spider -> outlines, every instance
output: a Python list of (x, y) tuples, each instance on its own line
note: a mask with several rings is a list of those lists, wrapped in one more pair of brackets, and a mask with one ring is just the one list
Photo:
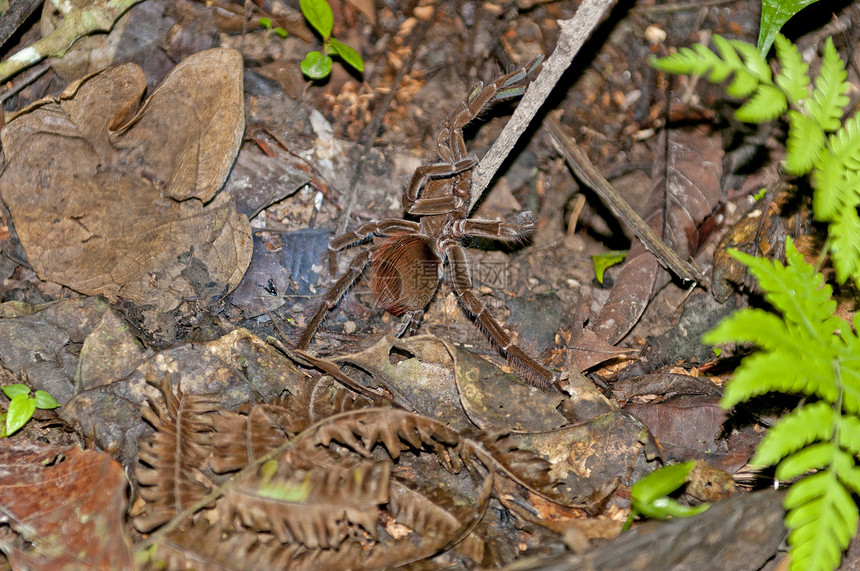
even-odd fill
[(512, 223), (468, 218), (468, 206), (471, 196), (471, 172), (478, 162), (474, 155), (467, 154), (462, 129), (488, 107), (498, 101), (522, 95), (532, 73), (542, 60), (537, 58), (525, 66), (498, 79), (488, 86), (479, 83), (468, 96), (445, 120), (437, 140), (438, 162), (418, 167), (402, 199), (405, 214), (418, 220), (390, 219), (368, 222), (351, 231), (333, 238), (329, 246), (332, 263), (338, 251), (372, 239), (373, 245), (352, 260), (347, 270), (332, 286), (303, 332), (297, 345), (300, 350), (307, 347), (323, 319), (369, 266), (370, 270), (370, 287), (381, 307), (393, 314), (404, 316), (396, 335), (414, 330), (438, 288), (443, 275), (443, 266), (447, 261), (452, 286), (464, 308), (530, 384), (543, 388), (550, 388), (557, 379), (553, 374), (518, 347), (473, 291), (469, 264), (461, 239), (465, 237), (480, 237), (512, 242), (524, 240), (535, 228), (529, 213)]

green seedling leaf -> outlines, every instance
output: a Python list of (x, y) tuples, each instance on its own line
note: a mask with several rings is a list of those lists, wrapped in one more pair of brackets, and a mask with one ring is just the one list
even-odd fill
[(302, 73), (313, 80), (325, 79), (330, 74), (332, 66), (332, 59), (327, 55), (317, 51), (313, 51), (308, 53), (300, 65)]
[(6, 417), (6, 435), (10, 436), (16, 432), (22, 427), (31, 419), (36, 408), (35, 399), (30, 398), (27, 394), (18, 394), (11, 400)]
[(271, 29), (272, 23), (271, 19), (267, 17), (261, 17), (258, 21), (259, 24), (266, 29), (269, 30)]
[(629, 251), (625, 250), (623, 251), (611, 251), (592, 256), (592, 261), (594, 268), (596, 278), (599, 283), (603, 284), (604, 273), (606, 269), (622, 262), (626, 257)]
[(4, 386), (2, 389), (6, 396), (11, 400), (16, 396), (22, 394), (29, 397), (30, 389), (27, 385), (17, 383), (19, 384), (15, 384)]
[(35, 398), (34, 400), (36, 408), (44, 410), (52, 409), (57, 408), (61, 405), (47, 392), (42, 390), (36, 390), (35, 393)]
[(693, 460), (685, 463), (670, 465), (655, 471), (639, 480), (631, 489), (631, 493), (634, 502), (639, 502), (645, 504), (651, 504), (657, 499), (673, 492), (684, 484), (690, 472), (696, 464)]
[(632, 510), (624, 529), (628, 528), (637, 513), (654, 519), (665, 519), (675, 517), (688, 517), (703, 512), (709, 508), (711, 504), (704, 504), (694, 507), (686, 506), (667, 496), (685, 484), (690, 472), (695, 466), (695, 460), (684, 463), (667, 466), (656, 471), (641, 479), (631, 488)]
[(334, 38), (331, 38), (329, 45), (333, 53), (338, 55), (341, 59), (359, 72), (363, 72), (364, 68), (363, 60), (358, 52), (352, 48)]
[(280, 27), (276, 27), (272, 32), (276, 35), (282, 38), (286, 38), (288, 35), (288, 33), (284, 28)]
[(753, 195), (755, 201), (757, 202), (761, 200), (765, 195), (767, 191), (767, 189), (766, 188), (762, 188), (757, 192)]
[(300, 5), (302, 13), (311, 25), (322, 37), (326, 42), (331, 36), (333, 25), (333, 13), (331, 8), (326, 0), (300, 0)]
[(816, 2), (818, 0), (762, 0), (762, 11), (760, 23), (760, 31), (758, 41), (758, 49), (762, 55), (766, 55), (774, 41), (777, 34), (781, 29), (794, 15), (807, 6)]

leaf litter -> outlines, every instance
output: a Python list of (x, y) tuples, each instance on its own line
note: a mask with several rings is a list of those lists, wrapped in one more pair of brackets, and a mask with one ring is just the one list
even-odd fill
[[(394, 102), (381, 137), (392, 149), (375, 148), (368, 159), (359, 146), (319, 132), (330, 121), (336, 133), (357, 133), (361, 125), (348, 103), (362, 88), (335, 67), (329, 88), (309, 89), (307, 102), (285, 101), (279, 87), (243, 66), (238, 53), (222, 47), (185, 58), (145, 100), (146, 77), (131, 63), (96, 72), (19, 112), (1, 134), (6, 160), (0, 190), (35, 277), (19, 266), (8, 282), (70, 298), (37, 305), (8, 300), (0, 305), (0, 357), (6, 377), (52, 393), (63, 407), (37, 416), (39, 430), (61, 430), (106, 453), (40, 445), (37, 454), (11, 444), (6, 470), (16, 478), (37, 468), (100, 462), (100, 474), (38, 499), (38, 492), (4, 497), (3, 506), (16, 509), (0, 545), (11, 561), (126, 568), (133, 548), (143, 568), (373, 568), (405, 565), (499, 567), (531, 554), (536, 569), (553, 561), (608, 561), (611, 567), (647, 550), (650, 565), (685, 553), (689, 562), (717, 547), (690, 544), (701, 535), (681, 519), (648, 540), (634, 533), (614, 540), (616, 551), (588, 550), (592, 539), (616, 539), (628, 511), (630, 486), (666, 459), (704, 458), (732, 474), (743, 466), (757, 438), (750, 431), (721, 434), (722, 417), (713, 413), (720, 386), (695, 370), (661, 368), (689, 355), (670, 334), (686, 336), (684, 317), (674, 332), (665, 315), (657, 330), (632, 330), (655, 340), (641, 358), (639, 341), (628, 334), (663, 283), (652, 259), (647, 280), (634, 276), (633, 262), (651, 257), (636, 243), (626, 264), (608, 271), (617, 289), (601, 290), (573, 259), (609, 249), (586, 237), (603, 223), (590, 206), (582, 213), (582, 232), (567, 233), (568, 202), (577, 190), (545, 150), (534, 152), (523, 177), (503, 177), (504, 190), (482, 209), (540, 211), (533, 248), (493, 257), (508, 260), (506, 283), (495, 282), (479, 263), (475, 277), (481, 297), (523, 334), (518, 342), (554, 365), (569, 363), (568, 395), (541, 393), (498, 366), (468, 320), (451, 318), (444, 289), (427, 312), (425, 329), (438, 334), (401, 339), (366, 335), (391, 329), (358, 284), (328, 321), (319, 356), (303, 355), (278, 340), (300, 331), (312, 298), (325, 288), (324, 243), (355, 185), (363, 192), (353, 214), (399, 216), (400, 183), (429, 152), (402, 152), (410, 121), (432, 133), (441, 121), (402, 98)], [(682, 254), (700, 247), (721, 190), (718, 173), (694, 167), (719, 162), (720, 146), (712, 132), (670, 131), (665, 156), (653, 162), (669, 182), (655, 181), (654, 225), (675, 231), (670, 242)], [(245, 117), (290, 131), (289, 150), (310, 159), (317, 172), (283, 166), (285, 153), (241, 142)], [(402, 78), (417, 101), (436, 101), (440, 92), (466, 93), (473, 79), (492, 79), (493, 70), (479, 68), (470, 79), (446, 71), (444, 87), (422, 68)], [(750, 524), (782, 515), (727, 502), (723, 521), (705, 511), (700, 520), (724, 546), (745, 545), (743, 525), (727, 531), (726, 518)], [(45, 501), (86, 514), (61, 538), (26, 515)], [(575, 125), (600, 125), (613, 103), (587, 97), (568, 106)], [(510, 56), (510, 38), (542, 33), (566, 3), (551, 3), (540, 27), (520, 13), (503, 43)], [(113, 532), (98, 548), (84, 547), (77, 535), (92, 520)], [(611, 148), (625, 137), (599, 139), (583, 137), (603, 159), (642, 148)], [(734, 488), (728, 472), (706, 469), (701, 489)], [(337, 205), (303, 185), (321, 173), (332, 182)], [(439, 30), (465, 24), (444, 12), (426, 40), (439, 43)], [(131, 475), (131, 507), (124, 503), (124, 484), (111, 484), (120, 465)], [(392, 42), (391, 58), (410, 54), (401, 33)], [(612, 44), (609, 57), (633, 62), (638, 56)], [(85, 503), (85, 493), (110, 488), (100, 504)], [(690, 483), (687, 501), (714, 501)], [(553, 187), (531, 180), (534, 172), (553, 172)], [(491, 122), (468, 144), (482, 150)], [(312, 103), (327, 114), (310, 131)], [(626, 130), (643, 118), (642, 108), (622, 121)], [(335, 11), (357, 19), (372, 6)], [(355, 177), (349, 165), (364, 158), (366, 174)], [(778, 539), (776, 531), (758, 544), (764, 552)], [(749, 243), (749, 228), (736, 233), (735, 243)], [(283, 81), (275, 59), (265, 72)], [(394, 78), (393, 58), (378, 77)], [(585, 83), (608, 79), (590, 69)], [(487, 40), (479, 33), (471, 39), (476, 50)], [(494, 22), (483, 13), (470, 26)], [(634, 295), (618, 297), (626, 280)], [(176, 334), (158, 337), (165, 322)], [(548, 310), (553, 319), (531, 327)]]

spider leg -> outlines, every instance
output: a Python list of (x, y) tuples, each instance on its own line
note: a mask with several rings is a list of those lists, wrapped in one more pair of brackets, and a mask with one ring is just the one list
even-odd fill
[(352, 231), (334, 237), (329, 244), (329, 263), (331, 276), (337, 275), (336, 252), (360, 243), (374, 236), (385, 236), (397, 234), (414, 233), (419, 231), (420, 225), (416, 222), (398, 219), (388, 219), (364, 224)]
[(522, 67), (501, 77), (485, 87), (481, 81), (474, 87), (467, 98), (448, 116), (441, 129), (437, 141), (437, 150), (441, 159), (447, 162), (454, 162), (467, 155), (462, 133), (462, 128), (473, 120), (487, 107), (498, 102), (523, 95), (533, 73), (542, 61), (543, 57), (539, 56)]
[(327, 313), (336, 306), (346, 292), (361, 275), (372, 260), (372, 251), (368, 250), (361, 253), (352, 260), (348, 269), (327, 292), (323, 301), (317, 309), (313, 317), (303, 332), (297, 344), (298, 350), (307, 348), (315, 333)]
[(451, 236), (458, 238), (467, 236), (487, 238), (508, 241), (525, 240), (534, 230), (534, 222), (530, 216), (525, 216), (515, 223), (478, 219), (459, 219), (451, 222), (449, 228)]
[[(403, 205), (406, 213), (419, 216), (449, 213), (456, 209), (458, 198), (448, 193), (447, 197), (419, 198), (421, 191), (427, 186), (431, 186), (434, 179), (448, 178), (458, 175), (474, 167), (479, 162), (475, 156), (468, 156), (456, 162), (435, 163), (418, 167), (413, 175), (410, 184), (403, 197)], [(438, 194), (430, 191), (429, 195)], [(463, 202), (462, 197), (458, 201)]]
[(424, 314), (424, 309), (419, 310), (409, 311), (403, 314), (401, 321), (397, 329), (395, 334), (398, 338), (408, 334), (411, 335), (416, 331), (421, 320)]
[(491, 340), (501, 348), (509, 361), (523, 372), (525, 379), (531, 384), (540, 388), (547, 388), (552, 387), (556, 380), (556, 376), (528, 355), (521, 349), (513, 343), (511, 338), (472, 290), (472, 280), (465, 252), (460, 243), (450, 243), (445, 249), (451, 268), (453, 287), (466, 309), (475, 319)]

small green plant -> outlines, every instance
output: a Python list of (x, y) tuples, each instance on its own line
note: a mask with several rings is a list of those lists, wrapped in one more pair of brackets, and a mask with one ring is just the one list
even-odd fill
[(603, 284), (604, 274), (607, 269), (624, 261), (628, 253), (628, 250), (614, 250), (591, 256), (595, 274), (598, 283)]
[(332, 37), (333, 19), (332, 9), (326, 0), (301, 0), (300, 4), (302, 13), (314, 29), (319, 33), (323, 40), (323, 52), (313, 51), (309, 52), (301, 63), (301, 71), (308, 77), (314, 80), (324, 79), (331, 73), (332, 63), (331, 55), (337, 55), (345, 62), (359, 72), (364, 72), (364, 63), (359, 53), (355, 50)]
[(666, 466), (655, 471), (639, 480), (631, 489), (631, 497), (632, 509), (623, 529), (628, 529), (633, 520), (638, 514), (654, 519), (665, 519), (681, 517), (687, 517), (701, 513), (709, 508), (710, 504), (702, 504), (694, 507), (686, 506), (667, 496), (686, 484), (690, 473), (696, 464), (695, 460), (685, 463)]
[(50, 394), (42, 390), (36, 390), (34, 396), (30, 396), (30, 388), (23, 384), (14, 384), (2, 387), (3, 392), (11, 400), (6, 413), (0, 416), (5, 422), (0, 428), (0, 437), (11, 436), (26, 424), (32, 417), (36, 409), (52, 409), (60, 406)]
[(765, 299), (780, 313), (781, 317), (760, 309), (747, 308), (736, 312), (703, 338), (706, 343), (744, 342), (757, 344), (761, 350), (743, 359), (725, 390), (721, 405), (727, 408), (766, 392), (798, 393), (809, 397), (810, 401), (782, 418), (767, 434), (759, 446), (751, 463), (775, 467), (778, 480), (800, 479), (792, 484), (784, 500), (791, 553), (791, 570), (830, 570), (839, 567), (842, 552), (857, 532), (860, 513), (851, 493), (860, 495), (860, 390), (860, 340), (856, 333), (860, 323), (860, 313), (855, 316), (853, 325), (834, 315), (837, 305), (822, 275), (805, 262), (789, 237), (786, 241), (786, 265), (734, 251), (730, 254), (746, 265), (764, 290)]
[(267, 17), (261, 17), (258, 21), (261, 26), (267, 30), (267, 35), (273, 34), (279, 36), (277, 37), (286, 38), (288, 34), (286, 30), (282, 27), (278, 26), (273, 28), (273, 24), (271, 19)]
[(812, 85), (808, 72), (808, 64), (804, 63), (796, 46), (781, 35), (777, 35), (775, 41), (778, 72), (774, 77), (767, 62), (754, 46), (745, 42), (714, 36), (717, 54), (701, 44), (686, 48), (666, 58), (651, 60), (654, 66), (667, 72), (703, 75), (711, 82), (721, 82), (732, 77), (727, 89), (730, 96), (748, 99), (736, 112), (737, 119), (757, 123), (772, 120), (787, 112), (788, 130), (785, 169), (795, 175), (809, 175), (813, 190), (813, 211), (816, 218), (829, 224), (829, 238), (824, 250), (831, 254), (838, 282), (843, 283), (850, 277), (860, 284), (860, 217), (857, 212), (860, 201), (860, 117), (856, 114), (843, 123), (844, 107), (850, 102), (846, 94), (849, 88), (845, 66), (829, 37), (826, 41), (820, 73)]

